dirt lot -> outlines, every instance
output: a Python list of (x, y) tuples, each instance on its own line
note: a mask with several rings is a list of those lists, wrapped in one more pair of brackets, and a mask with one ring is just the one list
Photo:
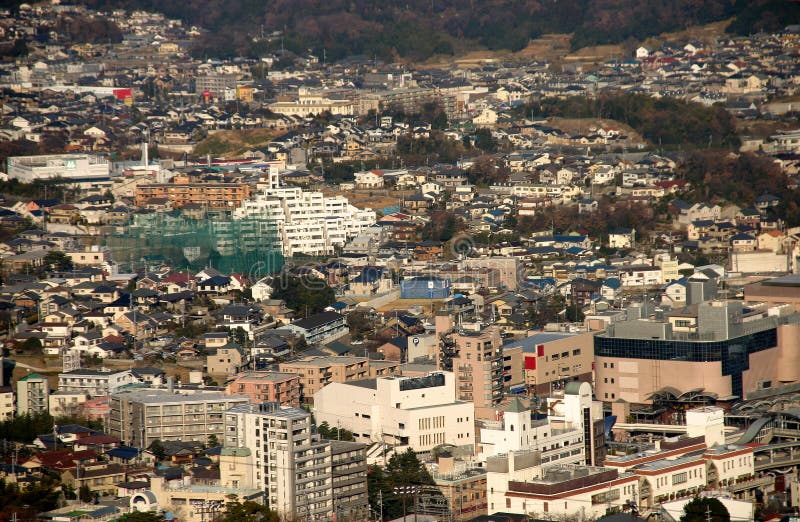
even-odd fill
[(219, 157), (237, 157), (247, 150), (253, 148), (264, 147), (283, 133), (272, 129), (260, 128), (255, 129), (239, 130), (223, 130), (217, 131), (210, 135), (195, 147), (193, 154), (197, 156), (204, 156), (208, 154)]

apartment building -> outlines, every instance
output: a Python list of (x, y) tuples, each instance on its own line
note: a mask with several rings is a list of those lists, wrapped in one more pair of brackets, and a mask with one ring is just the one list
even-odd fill
[(40, 413), (47, 413), (49, 405), (49, 396), (50, 392), (48, 379), (40, 374), (32, 373), (22, 378), (17, 381), (17, 415), (34, 415)]
[(136, 186), (134, 202), (138, 206), (145, 206), (151, 199), (167, 199), (174, 208), (181, 208), (190, 205), (197, 205), (203, 208), (212, 209), (232, 209), (240, 206), (250, 195), (249, 185), (242, 183), (232, 183), (210, 182), (204, 183), (175, 182), (171, 183), (164, 183), (142, 184)]
[(347, 519), (358, 520), (364, 520), (369, 519), (369, 507), (367, 487), (367, 474), (366, 445), (360, 443), (341, 441), (329, 441), (331, 452), (332, 493), (333, 507), (337, 517), (343, 516)]
[(57, 417), (75, 415), (86, 402), (88, 398), (85, 392), (69, 391), (59, 391), (51, 393), (48, 400), (50, 413), (53, 417)]
[(570, 381), (592, 382), (594, 357), (594, 341), (592, 333), (575, 334), (555, 332), (542, 332), (509, 344), (503, 347), (504, 351), (520, 347), (522, 348), (524, 361), (524, 382), (529, 393), (548, 396), (553, 390), (562, 390)]
[(431, 473), (435, 484), (439, 489), (447, 502), (453, 520), (467, 520), (487, 514), (487, 494), (486, 471), (482, 468), (468, 468), (458, 469), (452, 464), (453, 458), (440, 456), (438, 460), (438, 468)]
[(236, 76), (231, 74), (210, 73), (208, 74), (198, 75), (195, 79), (195, 93), (202, 95), (206, 93), (212, 96), (223, 96), (228, 91), (236, 91)]
[(269, 173), (267, 182), (258, 185), (258, 191), (253, 198), (245, 201), (232, 213), (235, 220), (254, 220), (267, 229), (277, 231), (280, 238), (283, 254), (288, 257), (299, 254), (316, 255), (329, 255), (334, 253), (335, 246), (344, 247), (347, 241), (353, 238), (377, 221), (374, 210), (355, 208), (344, 196), (325, 196), (322, 192), (306, 191), (298, 187), (280, 187), (278, 171)]
[(84, 486), (88, 487), (91, 492), (104, 495), (116, 494), (117, 488), (117, 484), (124, 482), (126, 471), (122, 465), (117, 463), (96, 463), (92, 464), (80, 464), (75, 468), (66, 470), (61, 476), (62, 483), (77, 491)]
[(409, 447), (418, 452), (430, 450), (442, 444), (450, 444), (472, 448), (475, 442), (474, 403), (456, 400), (455, 378), (451, 372), (437, 372), (421, 377), (386, 377), (330, 384), (315, 394), (313, 412), (318, 423), (324, 422), (351, 431), (358, 442), (368, 443), (378, 441), (396, 446)]
[(679, 394), (701, 388), (705, 394), (719, 398), (744, 398), (748, 392), (800, 380), (800, 368), (797, 349), (800, 330), (800, 318), (790, 306), (744, 306), (741, 301), (716, 300), (699, 303), (694, 310), (672, 316), (656, 317), (643, 309), (629, 310), (628, 320), (616, 322), (594, 338), (596, 385), (597, 399), (612, 403), (620, 399), (633, 404), (650, 404), (655, 393)]
[(296, 373), (265, 371), (242, 372), (226, 385), (226, 393), (232, 395), (247, 395), (252, 403), (276, 402), (284, 406), (300, 406), (300, 377)]
[(473, 402), (475, 406), (475, 413), (478, 418), (488, 418), (494, 416), (496, 407), (503, 401), (504, 392), (502, 338), (498, 327), (488, 327), (479, 332), (466, 332), (454, 334), (453, 339), (458, 354), (453, 359), (453, 366), (456, 382), (457, 398), (461, 401)]
[(115, 392), (120, 388), (124, 386), (139, 382), (139, 380), (131, 370), (116, 371), (112, 370), (104, 370), (84, 369), (82, 368), (65, 372), (59, 373), (58, 378), (58, 390), (61, 392), (78, 392), (83, 393), (90, 397), (104, 396)]
[[(319, 440), (312, 432), (311, 415), (304, 409), (282, 406), (276, 403), (238, 405), (225, 413), (225, 428), (224, 443), (226, 447), (248, 447), (254, 449), (254, 485), (265, 492), (270, 507), (287, 517), (312, 519), (330, 519), (334, 512), (334, 496), (333, 451), (331, 442)], [(366, 474), (359, 477), (357, 469), (347, 470), (348, 461), (358, 466), (359, 459), (350, 460), (346, 454), (350, 451), (363, 451), (363, 447), (353, 448), (337, 447), (338, 485), (345, 497), (357, 496), (356, 490), (362, 486), (366, 490)], [(348, 479), (341, 478), (350, 475)]]
[(12, 419), (14, 415), (15, 411), (14, 394), (13, 389), (9, 386), (0, 386), (0, 422)]
[(324, 344), (335, 340), (348, 334), (349, 330), (345, 316), (333, 311), (322, 312), (302, 319), (294, 321), (285, 327), (304, 337), (307, 343), (311, 344), (316, 343)]
[(280, 363), (278, 367), (280, 372), (295, 374), (299, 376), (301, 398), (306, 402), (310, 402), (318, 391), (330, 383), (342, 383), (374, 377), (381, 375), (391, 375), (399, 372), (399, 363), (384, 365), (371, 365), (369, 359), (365, 357), (339, 356), (309, 356), (293, 361)]
[(235, 405), (248, 403), (248, 396), (227, 395), (220, 392), (203, 390), (192, 390), (150, 389), (122, 392), (111, 395), (108, 434), (115, 437), (134, 447), (146, 448), (155, 440), (193, 440), (205, 443), (210, 435), (215, 435), (220, 441), (224, 430), (224, 412)]

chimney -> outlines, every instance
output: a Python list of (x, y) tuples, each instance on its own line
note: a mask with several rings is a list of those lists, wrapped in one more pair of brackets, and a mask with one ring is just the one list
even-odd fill
[(142, 145), (142, 152), (141, 156), (142, 160), (142, 163), (145, 168), (146, 169), (149, 165), (149, 155), (148, 146), (147, 142), (143, 142)]

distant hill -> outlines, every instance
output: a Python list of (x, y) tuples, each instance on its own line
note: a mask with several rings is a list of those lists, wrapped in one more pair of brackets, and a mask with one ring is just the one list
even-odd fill
[[(800, 2), (789, 0), (403, 0), (399, 1), (375, 0), (83, 0), (87, 5), (97, 8), (151, 9), (210, 30), (195, 48), (195, 55), (222, 57), (241, 55), (260, 55), (282, 47), (300, 53), (309, 50), (320, 57), (324, 51), (329, 60), (358, 55), (419, 60), (438, 54), (450, 54), (476, 48), (520, 50), (531, 40), (545, 33), (572, 33), (572, 49), (590, 45), (639, 40), (661, 33), (735, 17), (729, 29), (741, 35), (761, 30), (775, 30), (800, 21)], [(284, 32), (283, 37), (257, 38), (262, 32), (266, 35), (279, 31)]]

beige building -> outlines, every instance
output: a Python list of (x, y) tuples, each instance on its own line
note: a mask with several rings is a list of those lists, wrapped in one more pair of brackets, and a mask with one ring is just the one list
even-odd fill
[(594, 334), (590, 332), (577, 334), (542, 332), (505, 346), (504, 351), (522, 347), (524, 361), (524, 382), (529, 392), (538, 395), (548, 395), (555, 390), (561, 390), (571, 381), (593, 382), (594, 357), (593, 340)]
[(278, 364), (281, 372), (298, 374), (300, 381), (300, 387), (302, 400), (309, 403), (316, 392), (331, 383), (342, 383), (384, 375), (391, 375), (399, 372), (399, 363), (372, 368), (368, 359), (364, 357), (340, 356), (312, 356), (293, 361)]
[(45, 413), (48, 411), (50, 390), (48, 379), (40, 374), (32, 373), (22, 378), (17, 381), (17, 415), (33, 415), (39, 413)]
[(749, 392), (800, 380), (800, 318), (788, 307), (755, 307), (745, 310), (741, 301), (707, 301), (698, 304), (696, 313), (683, 313), (657, 320), (649, 317), (616, 322), (595, 337), (596, 396), (609, 404), (621, 400), (634, 404), (650, 404), (655, 393), (676, 397), (683, 393), (699, 389), (705, 394), (720, 399), (745, 398)]
[(498, 327), (494, 326), (475, 333), (466, 332), (454, 334), (453, 338), (458, 354), (452, 359), (453, 369), (456, 379), (456, 392), (458, 401), (471, 402), (475, 405), (475, 413), (478, 418), (489, 418), (495, 416), (495, 409), (503, 402), (504, 392), (502, 339)]
[(216, 351), (207, 355), (206, 360), (206, 370), (208, 374), (215, 375), (233, 376), (239, 372), (246, 361), (244, 351), (241, 345), (229, 342), (223, 346), (216, 348)]

